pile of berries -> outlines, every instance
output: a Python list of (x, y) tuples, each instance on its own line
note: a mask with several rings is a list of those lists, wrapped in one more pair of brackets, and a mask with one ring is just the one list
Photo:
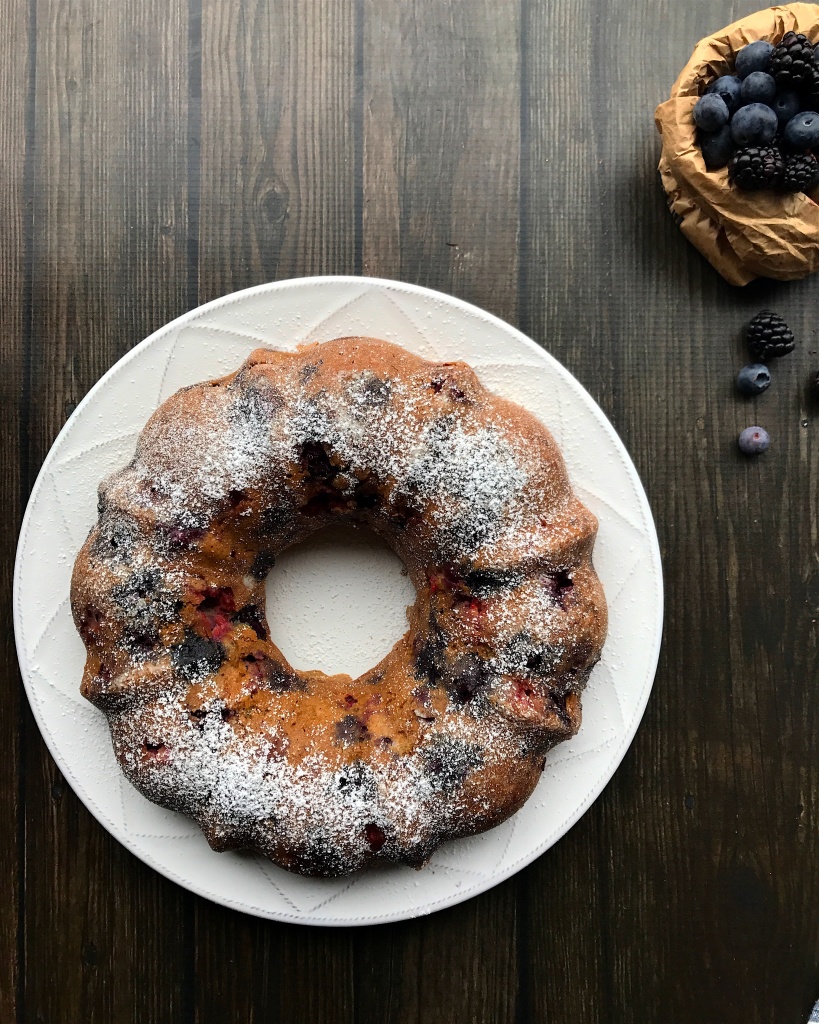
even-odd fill
[(752, 42), (737, 52), (735, 62), (735, 74), (716, 78), (696, 103), (693, 114), (706, 167), (716, 169), (728, 165), (730, 178), (737, 187), (747, 190), (776, 188), (789, 192), (807, 192), (819, 184), (819, 124), (819, 50), (803, 35), (788, 31), (777, 46), (763, 40)]
[[(772, 378), (767, 364), (771, 359), (781, 357), (791, 352), (795, 346), (794, 334), (782, 318), (768, 310), (764, 310), (750, 320), (747, 330), (746, 340), (753, 363), (742, 368), (736, 379), (737, 390), (743, 395), (752, 396), (760, 394), (770, 386)], [(738, 442), (741, 452), (750, 455), (763, 453), (769, 447), (770, 439), (764, 428), (756, 425), (747, 427), (739, 436)]]

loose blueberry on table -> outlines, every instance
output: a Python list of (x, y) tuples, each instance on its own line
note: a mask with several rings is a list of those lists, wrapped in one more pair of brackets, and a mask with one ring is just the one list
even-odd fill
[(760, 394), (768, 388), (771, 382), (771, 375), (768, 367), (763, 364), (758, 363), (745, 366), (740, 370), (736, 380), (737, 389), (741, 394), (749, 396)]
[[(771, 384), (771, 373), (766, 364), (772, 359), (786, 355), (794, 349), (795, 341), (793, 333), (784, 320), (769, 310), (763, 310), (752, 318), (747, 327), (746, 340), (750, 354), (754, 362), (742, 368), (736, 378), (737, 391), (746, 396), (756, 396), (765, 391)], [(760, 454), (768, 449), (770, 442), (769, 434), (761, 426), (751, 426), (742, 431), (738, 439), (739, 448), (746, 455)], [(819, 373), (815, 384), (819, 394)]]
[(708, 171), (728, 166), (730, 182), (741, 190), (752, 191), (773, 188), (792, 193), (809, 192), (819, 184), (819, 134), (819, 48), (804, 35), (788, 31), (777, 45), (765, 40), (757, 40), (740, 49), (735, 56), (734, 74), (726, 74), (711, 82), (694, 107), (693, 116), (704, 161)]
[(768, 449), (770, 442), (770, 438), (766, 430), (760, 426), (751, 426), (746, 428), (740, 433), (738, 441), (739, 447), (742, 452), (747, 455), (751, 455), (760, 454)]

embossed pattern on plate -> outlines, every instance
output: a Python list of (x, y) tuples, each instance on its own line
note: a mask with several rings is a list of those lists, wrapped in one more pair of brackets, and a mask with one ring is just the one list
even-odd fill
[[(84, 398), (56, 440), (34, 486), (21, 531), (15, 568), (14, 619), (19, 661), (30, 703), (44, 738), (61, 771), (95, 817), (132, 852), (172, 880), (216, 902), (263, 917), (321, 925), (364, 925), (415, 917), (466, 900), (514, 874), (557, 841), (591, 805), (615, 771), (636, 732), (650, 692), (658, 657), (663, 615), (662, 576), (656, 532), (644, 491), (628, 454), (599, 407), (564, 368), (520, 332), (482, 310), (442, 294), (414, 286), (366, 278), (325, 277), (268, 284), (216, 300), (163, 327), (120, 360)], [(584, 700), (584, 720), (579, 736), (555, 749), (533, 797), (511, 820), (483, 835), (445, 845), (423, 870), (385, 866), (339, 880), (302, 879), (250, 854), (211, 852), (195, 823), (144, 800), (118, 773), (104, 717), (78, 695), (85, 650), (72, 624), (67, 594), (75, 554), (96, 518), (96, 487), (101, 478), (130, 459), (140, 429), (157, 405), (182, 386), (232, 371), (255, 346), (292, 349), (298, 344), (360, 333), (395, 342), (428, 359), (467, 361), (488, 388), (526, 407), (550, 428), (563, 452), (574, 487), (601, 522), (594, 560), (610, 604), (610, 631), (601, 662), (594, 670)]]

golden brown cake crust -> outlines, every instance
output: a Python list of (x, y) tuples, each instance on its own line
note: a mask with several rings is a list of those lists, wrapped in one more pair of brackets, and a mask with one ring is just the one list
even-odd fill
[[(607, 633), (605, 598), (590, 561), (597, 522), (571, 492), (561, 455), (547, 430), (525, 410), (488, 392), (465, 363), (429, 363), (392, 344), (367, 338), (344, 338), (288, 353), (257, 349), (235, 374), (180, 390), (154, 413), (141, 434), (133, 461), (99, 487), (99, 518), (75, 563), (71, 594), (73, 616), (88, 650), (81, 692), (108, 716), (116, 756), (126, 776), (151, 800), (195, 817), (214, 849), (253, 848), (286, 868), (312, 875), (344, 875), (377, 857), (420, 865), (442, 841), (486, 830), (512, 814), (531, 794), (550, 746), (575, 734), (580, 724), (580, 694)], [(361, 523), (387, 540), (404, 561), (417, 593), (407, 633), (381, 662), (358, 679), (294, 670), (270, 639), (265, 616), (265, 578), (278, 552), (329, 522)]]

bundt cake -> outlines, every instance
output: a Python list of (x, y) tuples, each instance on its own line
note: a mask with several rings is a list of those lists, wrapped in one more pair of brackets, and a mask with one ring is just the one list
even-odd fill
[[(607, 606), (591, 560), (597, 520), (572, 494), (561, 455), (548, 431), (529, 412), (488, 392), (465, 363), (429, 363), (389, 343), (366, 338), (344, 338), (288, 352), (257, 350), (231, 375), (183, 389), (157, 408), (139, 438), (133, 461), (100, 485), (98, 519), (76, 560), (71, 591), (73, 617), (87, 649), (81, 692), (108, 717), (116, 758), (128, 779), (150, 800), (194, 817), (214, 850), (252, 848), (285, 868), (308, 875), (335, 876), (354, 871), (376, 858), (421, 865), (444, 840), (485, 831), (511, 815), (531, 795), (550, 747), (576, 733), (581, 719), (580, 694), (605, 640)], [(383, 660), (359, 678), (294, 670), (271, 641), (265, 614), (265, 580), (277, 554), (328, 523), (341, 521), (367, 527), (385, 539), (403, 560), (417, 594), (406, 634)]]

